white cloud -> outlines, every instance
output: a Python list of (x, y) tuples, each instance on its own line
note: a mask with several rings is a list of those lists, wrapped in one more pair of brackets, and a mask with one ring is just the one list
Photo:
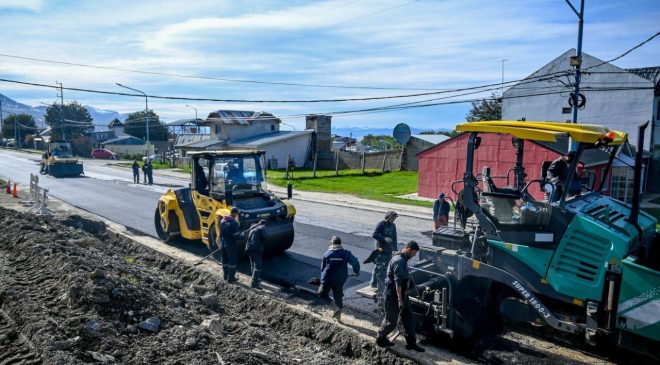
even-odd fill
[(14, 9), (36, 11), (40, 11), (44, 6), (46, 0), (0, 0), (0, 9)]

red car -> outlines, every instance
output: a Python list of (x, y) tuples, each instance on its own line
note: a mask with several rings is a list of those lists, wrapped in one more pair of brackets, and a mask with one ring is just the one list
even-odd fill
[(97, 159), (116, 159), (116, 154), (113, 152), (106, 149), (99, 148), (92, 150), (91, 156), (92, 158)]

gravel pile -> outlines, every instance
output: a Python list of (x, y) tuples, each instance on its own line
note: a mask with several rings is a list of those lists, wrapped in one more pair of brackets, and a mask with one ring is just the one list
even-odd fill
[(103, 224), (75, 216), (62, 220), (37, 217), (0, 207), (0, 349), (0, 364), (12, 359), (25, 364), (71, 364), (94, 363), (173, 364), (411, 364), (411, 361), (381, 349), (352, 332), (242, 287), (217, 282), (218, 277), (195, 269), (106, 230)]

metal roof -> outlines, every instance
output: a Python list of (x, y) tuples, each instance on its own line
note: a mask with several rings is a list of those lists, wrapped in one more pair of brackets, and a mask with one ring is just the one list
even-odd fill
[(314, 130), (306, 130), (304, 131), (281, 131), (273, 133), (252, 137), (240, 140), (232, 141), (228, 144), (231, 146), (260, 146), (267, 145), (272, 143), (284, 141), (289, 139), (298, 137), (304, 135), (312, 134)]
[(410, 136), (427, 142), (435, 145), (436, 144), (440, 143), (450, 138), (448, 136), (440, 134), (418, 134)]
[(517, 138), (539, 141), (552, 142), (557, 142), (557, 136), (568, 135), (577, 142), (594, 144), (603, 138), (606, 133), (611, 132), (615, 134), (613, 141), (608, 144), (613, 145), (618, 145), (624, 143), (627, 138), (627, 133), (616, 131), (611, 131), (604, 127), (597, 125), (534, 121), (481, 121), (479, 122), (471, 122), (460, 124), (456, 126), (456, 131), (469, 132), (494, 133), (509, 134)]
[(262, 120), (275, 121), (278, 123), (282, 122), (272, 114), (264, 112), (228, 110), (217, 110), (209, 114), (206, 121), (210, 123), (235, 124), (242, 125), (248, 125), (257, 120)]
[(145, 142), (141, 139), (140, 138), (128, 135), (124, 135), (119, 137), (107, 140), (101, 143), (102, 145), (110, 144), (124, 140), (133, 140), (138, 141), (142, 144)]
[(187, 144), (177, 145), (177, 147), (184, 148), (207, 148), (215, 145), (219, 145), (225, 143), (225, 140), (211, 139), (206, 139), (202, 140), (188, 143)]
[(209, 124), (206, 120), (198, 118), (197, 119), (193, 118), (191, 119), (183, 119), (177, 120), (170, 122), (164, 124), (167, 126), (177, 126), (196, 125), (203, 125), (205, 126)]
[(232, 156), (243, 155), (264, 154), (266, 151), (258, 150), (221, 150), (217, 151), (204, 151), (188, 152), (187, 155), (227, 155)]

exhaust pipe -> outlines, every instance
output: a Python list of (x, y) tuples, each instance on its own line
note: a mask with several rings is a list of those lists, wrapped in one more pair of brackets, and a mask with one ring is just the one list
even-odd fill
[(635, 157), (634, 178), (634, 187), (633, 191), (631, 213), (627, 221), (635, 226), (638, 232), (638, 239), (639, 243), (637, 255), (640, 259), (644, 259), (646, 251), (646, 247), (644, 247), (643, 235), (643, 231), (639, 224), (640, 199), (641, 179), (642, 160), (643, 154), (644, 134), (649, 123), (648, 121), (639, 127), (638, 131), (637, 152)]

